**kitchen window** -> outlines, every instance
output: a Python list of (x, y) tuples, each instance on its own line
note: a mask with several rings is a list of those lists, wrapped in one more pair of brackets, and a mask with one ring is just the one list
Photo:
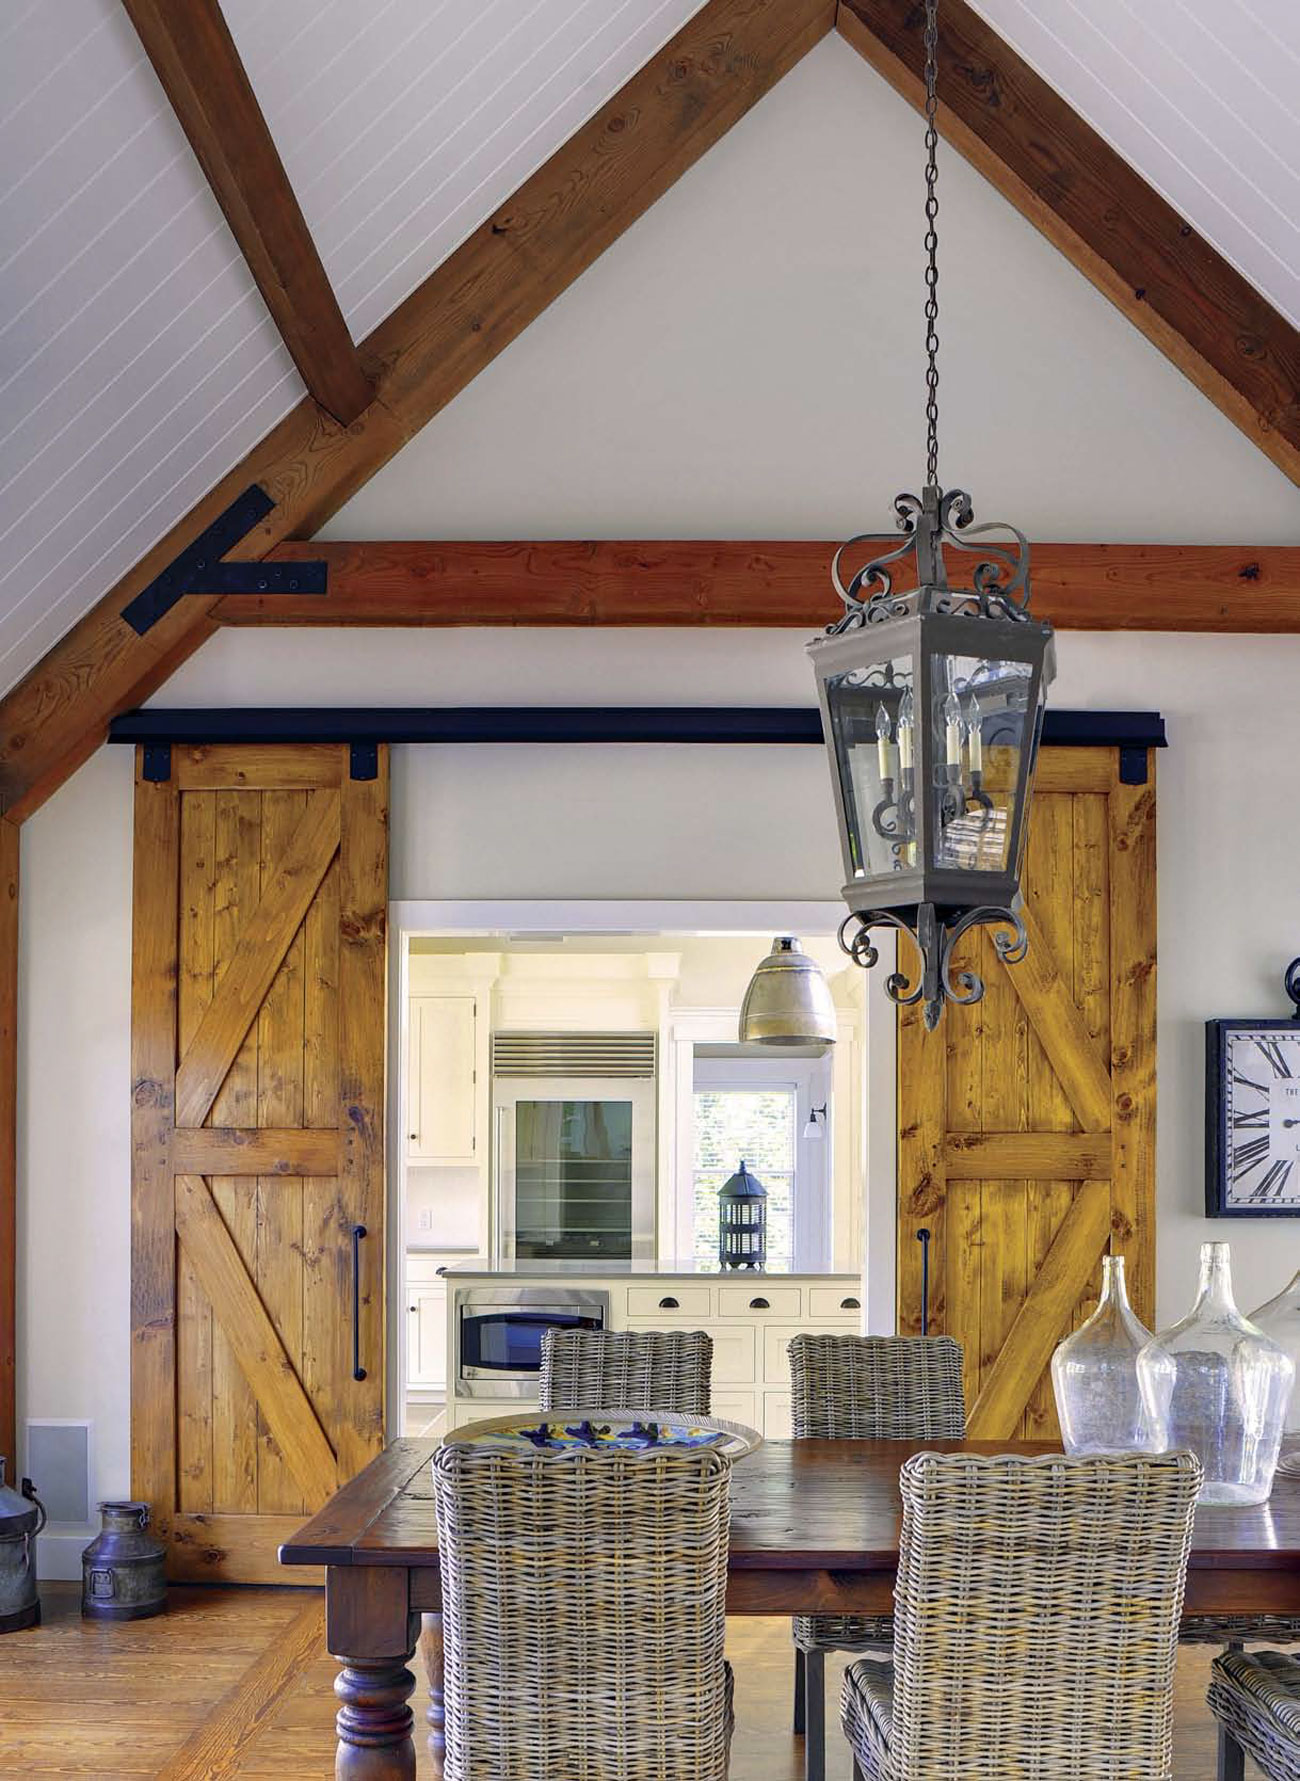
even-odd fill
[(696, 1260), (716, 1264), (718, 1251), (718, 1192), (743, 1159), (768, 1191), (767, 1251), (769, 1263), (794, 1266), (796, 1169), (799, 1102), (798, 1084), (792, 1082), (748, 1086), (697, 1086), (694, 1097), (694, 1253)]

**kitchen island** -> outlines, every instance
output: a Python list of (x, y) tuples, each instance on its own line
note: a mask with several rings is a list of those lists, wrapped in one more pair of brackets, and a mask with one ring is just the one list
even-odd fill
[[(799, 1273), (776, 1267), (759, 1270), (728, 1270), (695, 1261), (476, 1261), (457, 1264), (447, 1269), (448, 1369), (447, 1427), (536, 1406), (535, 1327), (544, 1318), (595, 1319), (612, 1330), (701, 1329), (713, 1339), (713, 1413), (777, 1438), (790, 1435), (790, 1388), (787, 1345), (796, 1333), (857, 1333), (862, 1328), (862, 1281), (857, 1273)], [(501, 1364), (515, 1332), (517, 1365)]]

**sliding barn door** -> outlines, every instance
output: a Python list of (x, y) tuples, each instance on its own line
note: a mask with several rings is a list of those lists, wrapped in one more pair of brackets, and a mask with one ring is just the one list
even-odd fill
[(275, 1547), (382, 1447), (384, 1369), (384, 1086), (387, 866), (387, 751), (354, 760), (347, 746), (227, 747), (140, 751), (136, 789), (133, 968), (133, 1242), (132, 1491), (152, 1504), (177, 1577), (283, 1582)]
[(993, 1439), (1058, 1435), (1048, 1367), (1053, 1347), (1094, 1308), (1103, 1253), (1123, 1254), (1135, 1310), (1150, 1325), (1154, 1310), (1155, 1072), (1155, 794), (1152, 755), (1124, 753), (1128, 778), (1151, 774), (1146, 783), (1124, 783), (1118, 749), (1060, 748), (1043, 750), (1030, 822), (1024, 889), (1030, 945), (1026, 960), (1005, 968), (985, 935), (976, 933), (958, 958), (984, 977), (986, 997), (971, 1009), (948, 1007), (936, 1032), (927, 1035), (919, 1009), (901, 1011), (899, 1025), (899, 1330), (921, 1333), (925, 1247), (917, 1232), (929, 1231), (929, 1330), (950, 1333), (963, 1345), (971, 1434)]

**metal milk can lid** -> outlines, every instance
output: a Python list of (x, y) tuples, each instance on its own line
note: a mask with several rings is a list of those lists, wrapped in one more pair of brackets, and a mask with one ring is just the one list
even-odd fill
[(5, 1458), (0, 1455), (0, 1539), (14, 1539), (26, 1533), (37, 1531), (44, 1519), (39, 1505), (34, 1498), (19, 1493), (5, 1483)]

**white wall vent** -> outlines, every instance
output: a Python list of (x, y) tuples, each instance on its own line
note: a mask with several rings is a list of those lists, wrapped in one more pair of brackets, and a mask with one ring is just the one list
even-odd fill
[[(26, 1425), (24, 1476), (30, 1476), (39, 1497), (43, 1501), (51, 1524), (90, 1525), (92, 1511), (91, 1472), (92, 1424), (88, 1421), (49, 1419), (28, 1419)], [(9, 1482), (17, 1488), (17, 1478)]]
[(492, 1039), (492, 1072), (495, 1077), (528, 1078), (578, 1077), (654, 1078), (656, 1071), (656, 1033), (650, 1032), (587, 1033), (571, 1032), (497, 1032)]

